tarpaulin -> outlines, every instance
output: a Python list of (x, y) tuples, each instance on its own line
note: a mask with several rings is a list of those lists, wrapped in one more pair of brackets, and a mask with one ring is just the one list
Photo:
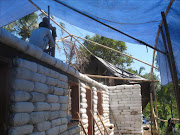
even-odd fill
[[(140, 0), (93, 0), (58, 0), (61, 2), (87, 15), (100, 21), (133, 37), (143, 41), (150, 45), (154, 46), (156, 36), (158, 30), (158, 26), (162, 20), (161, 13), (163, 11), (165, 12), (169, 4), (170, 0), (150, 0), (148, 1)], [(42, 9), (47, 12), (49, 4), (51, 14), (63, 20), (76, 26), (99, 35), (113, 39), (138, 44), (138, 42), (99, 23), (59, 3), (53, 0), (31, 0)], [(0, 26), (4, 25), (11, 22), (36, 10), (34, 6), (27, 0), (6, 0), (0, 1)], [(180, 65), (180, 61), (178, 57), (179, 52), (180, 28), (179, 22), (180, 12), (180, 0), (175, 0), (171, 8), (167, 17), (167, 21), (169, 27), (173, 50), (174, 52), (178, 75), (179, 77)], [(161, 76), (161, 80), (163, 85), (171, 82), (171, 78), (170, 74), (166, 75), (169, 69), (165, 70), (164, 66), (167, 65), (166, 60), (164, 55), (158, 53), (159, 65)], [(159, 38), (158, 44), (158, 48), (163, 49), (163, 45)], [(12, 4), (12, 6), (8, 5)]]

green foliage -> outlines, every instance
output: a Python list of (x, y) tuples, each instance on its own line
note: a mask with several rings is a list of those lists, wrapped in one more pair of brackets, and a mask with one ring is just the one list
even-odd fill
[(37, 24), (38, 19), (38, 15), (36, 13), (32, 13), (28, 15), (8, 25), (4, 27), (7, 30), (11, 32), (13, 32), (18, 35), (24, 40), (26, 40), (30, 37), (31, 33), (34, 29), (38, 28), (38, 22)]
[[(93, 44), (87, 41), (84, 41), (84, 45), (94, 54), (99, 57), (113, 64), (118, 67), (120, 66), (124, 67), (123, 66), (127, 67), (130, 66), (133, 61), (131, 58), (125, 56), (115, 52), (99, 46)], [(115, 40), (100, 36), (101, 35), (96, 35), (90, 38), (89, 36), (84, 37), (87, 39), (101, 44), (112, 48), (119, 51), (124, 52), (128, 49), (127, 48), (124, 42)], [(89, 53), (85, 51), (87, 50), (81, 48), (81, 50), (87, 53)]]

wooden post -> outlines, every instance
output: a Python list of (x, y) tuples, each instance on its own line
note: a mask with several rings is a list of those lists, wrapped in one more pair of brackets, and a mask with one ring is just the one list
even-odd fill
[(103, 135), (103, 134), (95, 118), (91, 110), (90, 111), (92, 116), (99, 130), (101, 134), (102, 135)]
[(113, 119), (116, 127), (117, 127), (119, 135), (123, 135), (120, 133), (120, 131), (117, 124), (112, 111), (110, 107), (110, 110), (112, 114)]
[(97, 114), (104, 128), (106, 133), (108, 134), (106, 135), (109, 135), (108, 131), (104, 124), (98, 111), (97, 110)]
[(165, 13), (163, 12), (161, 12), (162, 17), (163, 21), (163, 24), (165, 29), (166, 37), (168, 45), (168, 49), (169, 61), (168, 61), (170, 65), (169, 69), (170, 68), (172, 68), (171, 75), (174, 89), (174, 93), (176, 98), (177, 106), (179, 117), (180, 119), (180, 89), (178, 83), (177, 71), (176, 69), (175, 60), (174, 58), (172, 46), (169, 32), (168, 27), (166, 20)]
[(88, 135), (86, 132), (81, 119), (80, 116), (81, 115), (77, 112), (81, 126), (85, 134), (86, 135)]

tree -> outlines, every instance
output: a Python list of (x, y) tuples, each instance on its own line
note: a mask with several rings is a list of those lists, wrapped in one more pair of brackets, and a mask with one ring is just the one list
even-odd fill
[[(126, 67), (130, 66), (133, 61), (131, 58), (125, 56), (115, 52), (93, 44), (87, 41), (84, 41), (84, 45), (94, 54), (99, 57), (113, 64), (118, 67)], [(85, 38), (87, 39), (101, 44), (112, 48), (120, 51), (125, 53), (127, 49), (127, 48), (124, 42), (111, 39), (98, 35), (96, 35), (90, 38), (88, 35)], [(84, 48), (80, 48), (87, 53), (88, 53)], [(89, 54), (88, 56), (90, 56)]]
[(18, 35), (24, 40), (27, 41), (28, 38), (30, 37), (31, 33), (34, 29), (38, 28), (38, 22), (37, 24), (38, 19), (38, 15), (36, 13), (32, 13), (28, 15), (8, 25), (4, 27), (7, 30), (11, 32), (13, 32)]

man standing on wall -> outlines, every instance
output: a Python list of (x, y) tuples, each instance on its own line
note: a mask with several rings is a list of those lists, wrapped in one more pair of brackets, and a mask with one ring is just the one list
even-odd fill
[[(29, 42), (32, 44), (33, 44), (37, 46), (43, 50), (43, 51), (47, 52), (47, 50), (46, 50), (49, 43), (50, 48), (51, 47), (55, 47), (55, 43), (56, 31), (56, 27), (54, 27), (50, 26), (50, 31), (49, 29), (49, 22), (47, 17), (44, 17), (42, 22), (39, 24), (39, 28), (35, 30), (31, 33), (30, 40)], [(50, 32), (51, 29), (52, 33)]]

